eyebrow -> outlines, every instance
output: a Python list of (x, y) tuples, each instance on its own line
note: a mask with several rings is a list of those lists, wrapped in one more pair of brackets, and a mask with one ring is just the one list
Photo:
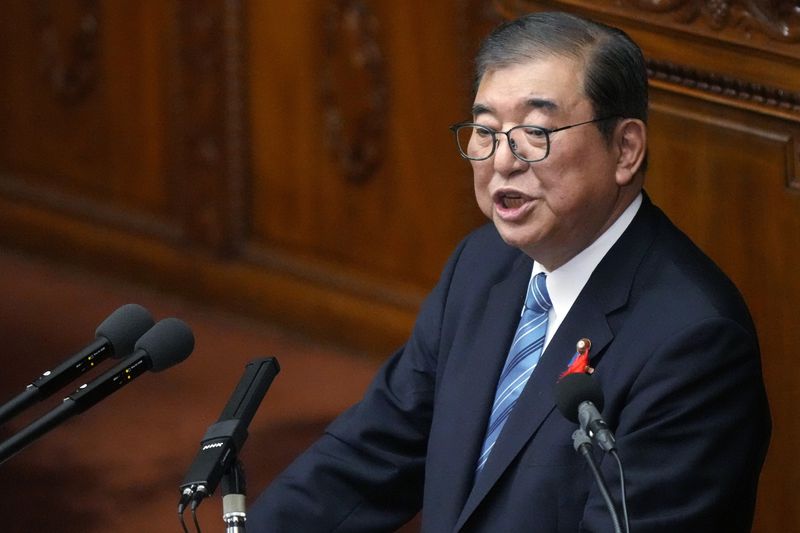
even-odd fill
[[(524, 101), (525, 106), (532, 109), (542, 110), (548, 113), (553, 113), (560, 107), (553, 101), (548, 99), (533, 97)], [(475, 104), (472, 108), (472, 113), (474, 117), (482, 114), (492, 114), (493, 112), (491, 107), (481, 104)]]

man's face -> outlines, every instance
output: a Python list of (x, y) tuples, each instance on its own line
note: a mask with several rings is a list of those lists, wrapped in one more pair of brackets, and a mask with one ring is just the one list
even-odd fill
[[(503, 239), (509, 244), (519, 248), (551, 270), (561, 266), (601, 235), (620, 214), (630, 199), (623, 200), (616, 175), (619, 152), (615, 143), (608, 144), (594, 123), (550, 134), (550, 152), (547, 158), (535, 163), (524, 162), (514, 156), (504, 135), (498, 135), (499, 144), (492, 158), (472, 162), (476, 198), (481, 211), (493, 221)], [(499, 132), (524, 123), (553, 129), (595, 118), (590, 102), (583, 92), (583, 63), (556, 55), (486, 72), (479, 85), (473, 107), (473, 120)]]

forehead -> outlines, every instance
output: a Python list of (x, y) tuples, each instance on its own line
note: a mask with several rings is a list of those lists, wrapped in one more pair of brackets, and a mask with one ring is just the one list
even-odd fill
[(511, 112), (527, 112), (531, 110), (539, 110), (547, 114), (557, 115), (567, 113), (584, 102), (588, 102), (583, 90), (584, 68), (583, 62), (576, 59), (560, 56), (550, 56), (542, 58), (503, 66), (487, 70), (479, 83), (473, 106), (473, 116), (485, 113), (500, 114)]

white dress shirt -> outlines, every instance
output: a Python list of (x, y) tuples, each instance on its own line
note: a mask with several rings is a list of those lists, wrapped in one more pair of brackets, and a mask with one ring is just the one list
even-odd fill
[(549, 311), (547, 332), (545, 340), (545, 349), (572, 306), (594, 270), (602, 259), (629, 226), (642, 203), (642, 194), (640, 193), (617, 219), (599, 238), (565, 264), (549, 273), (540, 263), (534, 261), (531, 278), (540, 272), (547, 274), (546, 283), (549, 295), (553, 304)]

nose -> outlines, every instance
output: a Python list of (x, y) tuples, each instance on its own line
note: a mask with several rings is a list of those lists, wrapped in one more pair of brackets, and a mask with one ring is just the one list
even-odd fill
[[(509, 136), (507, 132), (497, 132), (497, 139), (498, 145), (496, 148), (493, 158), (494, 167), (497, 172), (503, 175), (508, 175), (516, 171), (526, 168), (530, 164), (516, 157), (511, 148), (516, 141)], [(500, 137), (504, 134), (505, 138)]]

